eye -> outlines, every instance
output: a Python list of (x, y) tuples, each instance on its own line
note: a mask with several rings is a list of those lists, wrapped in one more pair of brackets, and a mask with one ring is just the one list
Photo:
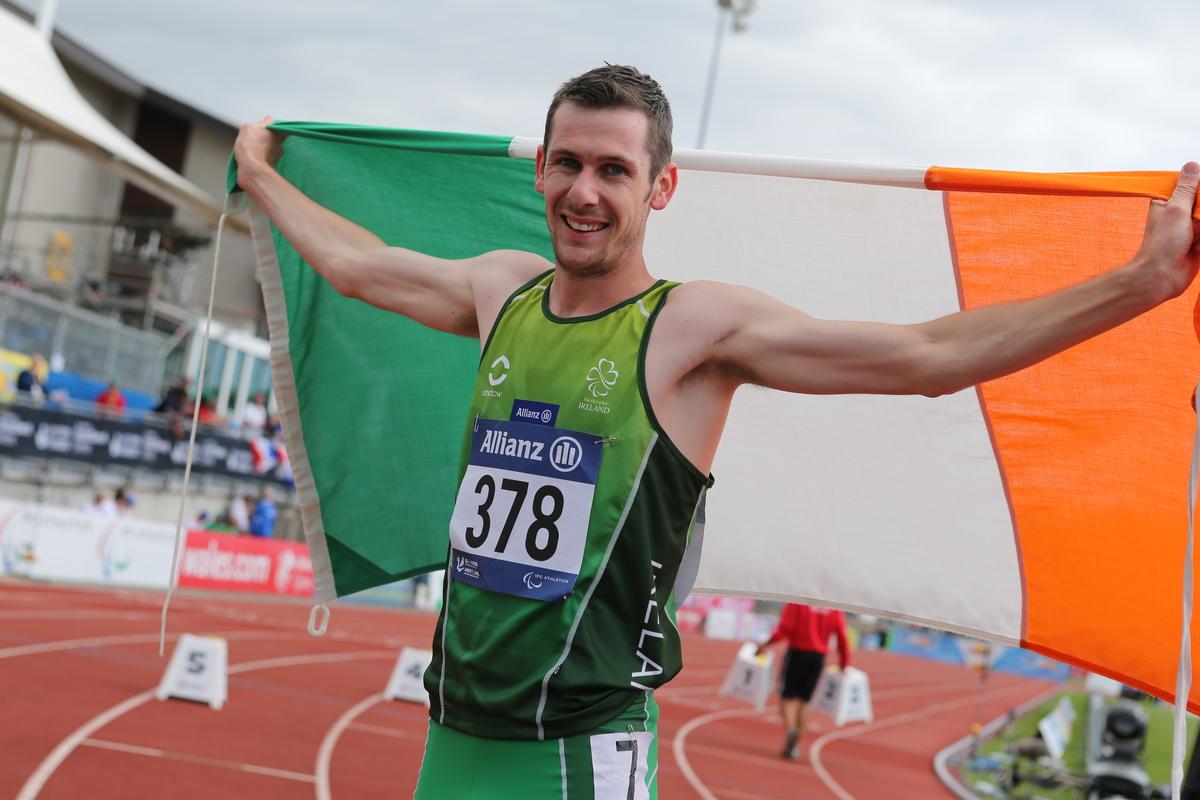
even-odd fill
[(622, 165), (616, 164), (605, 164), (602, 169), (605, 174), (611, 177), (618, 177), (627, 175), (628, 171)]
[(573, 158), (567, 157), (563, 157), (556, 160), (555, 164), (569, 170), (578, 170), (580, 167), (580, 162)]

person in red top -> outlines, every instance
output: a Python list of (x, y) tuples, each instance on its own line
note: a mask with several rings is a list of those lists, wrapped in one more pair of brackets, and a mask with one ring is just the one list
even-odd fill
[(105, 390), (98, 395), (95, 401), (100, 412), (106, 416), (121, 417), (126, 409), (126, 400), (120, 390), (116, 381), (112, 381)]
[(807, 708), (823, 669), (830, 636), (836, 636), (840, 668), (844, 669), (850, 665), (849, 648), (845, 619), (841, 611), (814, 607), (793, 603), (786, 603), (777, 626), (769, 639), (757, 647), (759, 655), (774, 642), (786, 640), (789, 648), (782, 667), (781, 693), (781, 710), (787, 730), (783, 757), (794, 760), (800, 758), (799, 741), (802, 736)]

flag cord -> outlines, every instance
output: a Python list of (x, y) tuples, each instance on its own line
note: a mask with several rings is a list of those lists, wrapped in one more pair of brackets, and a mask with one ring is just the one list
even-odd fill
[[(1195, 510), (1198, 486), (1200, 482), (1200, 415), (1196, 422), (1190, 470), (1188, 501), (1188, 530), (1186, 540), (1183, 587), (1180, 655), (1177, 670), (1175, 697), (1171, 779), (1172, 783), (1172, 800), (1180, 800), (1184, 768), (1184, 759), (1187, 743), (1187, 707), (1192, 675), (1190, 632), (1194, 585), (1193, 566)], [(1200, 388), (1199, 383), (1192, 398), (1194, 412)]]
[(164, 651), (168, 610), (173, 593), (178, 583), (181, 545), (183, 538), (183, 523), (198, 424), (198, 417), (210, 335), (223, 231), (227, 213), (223, 211), (218, 222), (213, 265), (204, 332), (201, 346), (196, 395), (196, 400), (193, 404), (192, 420), (187, 451), (176, 525), (174, 545), (169, 583), (162, 610), (159, 647), (159, 655), (162, 656)]

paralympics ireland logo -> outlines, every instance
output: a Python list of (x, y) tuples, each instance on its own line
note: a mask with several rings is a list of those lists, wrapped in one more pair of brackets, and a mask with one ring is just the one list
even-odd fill
[(606, 358), (601, 358), (596, 366), (592, 367), (587, 374), (588, 388), (594, 398), (606, 397), (617, 380), (619, 375), (614, 362)]

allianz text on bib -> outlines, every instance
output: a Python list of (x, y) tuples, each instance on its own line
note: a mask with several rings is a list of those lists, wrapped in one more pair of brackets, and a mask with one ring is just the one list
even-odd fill
[[(496, 592), (545, 601), (564, 599), (573, 590), (582, 562), (602, 449), (599, 436), (555, 427), (548, 406), (517, 400), (512, 420), (476, 419), (469, 460), (458, 493), (450, 526), (453, 579)], [(537, 406), (539, 413), (530, 414), (527, 409)]]

